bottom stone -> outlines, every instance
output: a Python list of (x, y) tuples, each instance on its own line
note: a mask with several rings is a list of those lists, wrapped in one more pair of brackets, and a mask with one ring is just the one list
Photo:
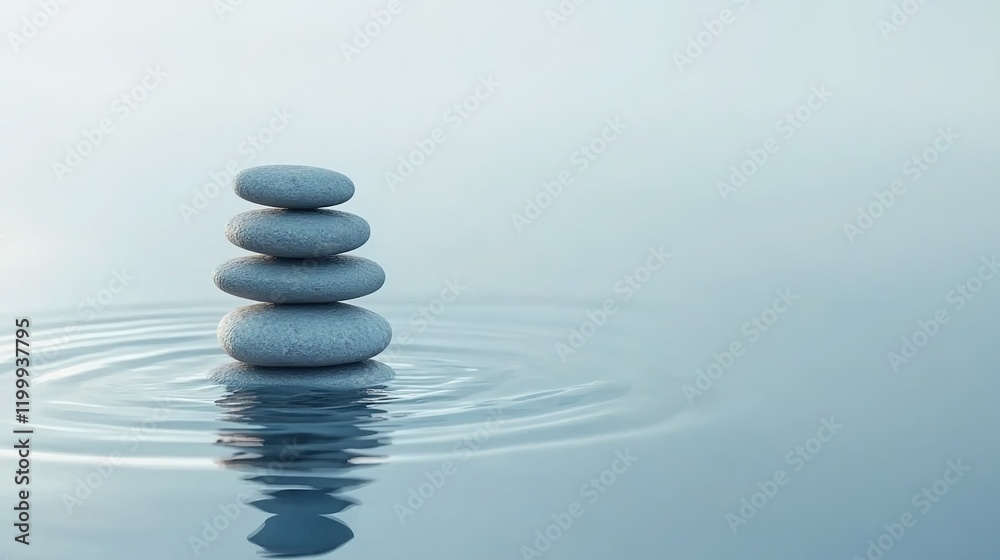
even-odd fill
[(233, 358), (244, 363), (267, 367), (324, 367), (358, 362), (375, 357), (389, 345), (392, 335), (391, 326), (383, 317), (367, 309), (344, 303), (282, 304), (263, 303), (237, 308), (223, 317), (218, 326), (217, 335), (223, 350)]
[(310, 388), (338, 388), (349, 389), (370, 387), (380, 385), (394, 378), (396, 372), (389, 366), (374, 359), (365, 361), (333, 366), (317, 367), (271, 367), (255, 366), (239, 362), (232, 362), (212, 369), (209, 373), (209, 378), (214, 382), (232, 388), (270, 386), (292, 386)]

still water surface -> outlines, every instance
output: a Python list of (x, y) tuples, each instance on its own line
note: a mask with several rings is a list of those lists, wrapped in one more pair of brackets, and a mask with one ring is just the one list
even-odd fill
[[(424, 329), (408, 320), (417, 302), (371, 306), (411, 337), (376, 358), (394, 368), (397, 377), (383, 386), (347, 391), (218, 386), (207, 379), (208, 370), (230, 360), (217, 345), (214, 326), (230, 307), (118, 308), (66, 336), (64, 327), (80, 319), (56, 314), (33, 317), (33, 351), (50, 359), (33, 367), (31, 547), (12, 544), (9, 527), (1, 551), (16, 559), (238, 559), (264, 557), (505, 559), (532, 558), (846, 559), (881, 552), (886, 559), (997, 558), (997, 454), (996, 367), (977, 366), (976, 356), (953, 362), (929, 353), (900, 376), (887, 376), (877, 346), (847, 353), (820, 343), (830, 327), (787, 318), (753, 343), (736, 329), (704, 341), (711, 320), (676, 322), (679, 309), (634, 306), (608, 318), (575, 352), (561, 356), (556, 349), (600, 302), (468, 303), (450, 310)], [(3, 464), (13, 471), (14, 455), (4, 444)], [(733, 342), (742, 342), (743, 354), (726, 357)], [(4, 485), (5, 503), (14, 504), (13, 484)], [(697, 376), (711, 364), (715, 379)]]

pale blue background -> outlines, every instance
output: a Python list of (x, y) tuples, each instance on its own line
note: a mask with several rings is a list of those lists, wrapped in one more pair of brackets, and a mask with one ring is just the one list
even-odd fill
[[(388, 271), (385, 288), (364, 301), (375, 310), (393, 300), (412, 311), (437, 297), (446, 279), (458, 278), (470, 289), (452, 313), (471, 300), (580, 302), (547, 332), (518, 340), (546, 357), (535, 374), (553, 386), (613, 379), (631, 385), (637, 417), (659, 419), (658, 430), (586, 446), (548, 447), (481, 461), (417, 522), (401, 527), (390, 517), (392, 504), (439, 462), (389, 464), (357, 495), (366, 505), (345, 516), (360, 535), (342, 557), (394, 557), (421, 549), (456, 558), (516, 558), (519, 544), (576, 496), (577, 483), (606, 468), (616, 449), (631, 446), (644, 460), (546, 557), (849, 558), (910, 506), (910, 497), (943, 473), (946, 461), (966, 457), (974, 472), (883, 558), (996, 558), (996, 425), (996, 321), (1000, 282), (990, 282), (899, 375), (892, 372), (885, 354), (940, 308), (955, 285), (975, 275), (981, 258), (997, 252), (1000, 171), (996, 165), (1000, 119), (1000, 3), (929, 1), (887, 40), (878, 26), (894, 9), (891, 1), (800, 2), (789, 0), (675, 2), (590, 0), (554, 30), (544, 14), (559, 3), (518, 0), (411, 2), (359, 56), (347, 62), (340, 49), (384, 2), (247, 1), (221, 18), (209, 0), (72, 2), (17, 53), (6, 39), (38, 5), (18, 0), (0, 7), (0, 162), (0, 303), (7, 317), (50, 309), (70, 318), (124, 266), (135, 279), (110, 305), (236, 306), (209, 279), (218, 262), (242, 254), (221, 235), (226, 219), (253, 206), (224, 191), (188, 224), (177, 209), (233, 158), (245, 138), (267, 124), (273, 109), (285, 107), (297, 117), (253, 163), (301, 163), (338, 169), (354, 179), (358, 195), (342, 208), (370, 221), (373, 239), (356, 254), (374, 259)], [(831, 414), (849, 427), (759, 518), (733, 537), (724, 517)], [(742, 334), (739, 328), (787, 286), (803, 298), (701, 404), (689, 405), (680, 388)], [(656, 247), (663, 245), (674, 257), (570, 364), (557, 364), (553, 350)], [(570, 153), (597, 135), (607, 118), (620, 117), (631, 128), (520, 235), (509, 218), (570, 163)], [(140, 81), (148, 65), (160, 65), (170, 76), (62, 183), (50, 167), (82, 133), (113, 113), (112, 101)], [(502, 85), (407, 182), (391, 192), (383, 174), (443, 121), (445, 112), (491, 73)], [(903, 164), (949, 126), (962, 137), (853, 245), (842, 227), (903, 173)], [(125, 469), (99, 500), (109, 523), (142, 533), (183, 520), (189, 504), (167, 502), (148, 520), (121, 509), (147, 474)], [(782, 147), (742, 190), (723, 203), (715, 187), (746, 154), (774, 135)], [(726, 7), (735, 10), (735, 21), (682, 73), (671, 57)], [(835, 94), (794, 137), (780, 140), (775, 124), (823, 83)], [(197, 484), (226, 499), (242, 487), (214, 471), (199, 471)], [(227, 536), (237, 547), (260, 521), (255, 517)], [(148, 541), (122, 538), (121, 552), (135, 558)], [(39, 506), (39, 519), (61, 520), (57, 500)], [(489, 316), (468, 312), (464, 323), (491, 327)], [(69, 486), (54, 471), (40, 471), (54, 485)], [(200, 519), (186, 520), (176, 549)], [(100, 550), (83, 529), (72, 538)], [(401, 310), (394, 326), (410, 329)], [(155, 502), (163, 489), (143, 488)], [(59, 547), (56, 534), (38, 536)]]

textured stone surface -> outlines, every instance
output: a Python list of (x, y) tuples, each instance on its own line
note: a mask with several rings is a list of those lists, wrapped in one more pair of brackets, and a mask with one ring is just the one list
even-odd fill
[(238, 308), (225, 315), (218, 326), (217, 333), (221, 346), (234, 359), (256, 366), (311, 367), (338, 365), (365, 360), (378, 354), (390, 344), (391, 328), (387, 321), (376, 313), (345, 303), (279, 305), (263, 303)]
[(327, 303), (348, 300), (368, 295), (378, 290), (384, 284), (385, 274), (382, 268), (371, 260), (349, 255), (340, 255), (316, 260), (288, 259), (263, 256), (244, 257), (228, 261), (219, 266), (214, 275), (215, 284), (226, 293), (257, 301), (277, 303)]
[(340, 204), (350, 199), (355, 194), (355, 186), (349, 178), (337, 172), (317, 167), (294, 165), (267, 165), (250, 168), (242, 171), (235, 177), (233, 189), (238, 196), (253, 203), (280, 208), (303, 209), (313, 209)]
[(239, 362), (232, 362), (212, 369), (209, 373), (209, 378), (214, 382), (226, 386), (231, 389), (246, 387), (275, 386), (289, 386), (309, 388), (337, 388), (350, 389), (382, 385), (395, 377), (395, 372), (389, 365), (373, 360), (364, 361), (334, 366), (306, 368), (270, 367), (255, 366)]
[(367, 222), (359, 216), (334, 210), (291, 210), (265, 209), (245, 212), (237, 215), (227, 223), (225, 235), (233, 244), (247, 250), (276, 257), (297, 258), (313, 258), (330, 256), (360, 248), (370, 238), (370, 228)]

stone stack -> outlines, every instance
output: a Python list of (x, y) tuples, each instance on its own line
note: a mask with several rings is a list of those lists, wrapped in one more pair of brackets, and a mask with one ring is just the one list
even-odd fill
[(370, 225), (359, 216), (325, 208), (341, 204), (353, 197), (356, 188), (350, 179), (334, 171), (309, 166), (273, 165), (245, 169), (235, 177), (234, 193), (247, 201), (271, 207), (238, 214), (226, 226), (226, 236), (234, 245), (260, 255), (237, 258), (222, 264), (215, 272), (215, 284), (226, 293), (264, 303), (237, 308), (221, 319), (217, 333), (221, 346), (232, 357), (254, 369), (237, 364), (228, 371), (252, 369), (300, 373), (360, 372), (382, 364), (360, 364), (383, 351), (391, 341), (391, 326), (381, 315), (343, 302), (373, 293), (383, 286), (386, 274), (378, 264), (365, 258), (343, 254), (361, 247), (370, 237)]

